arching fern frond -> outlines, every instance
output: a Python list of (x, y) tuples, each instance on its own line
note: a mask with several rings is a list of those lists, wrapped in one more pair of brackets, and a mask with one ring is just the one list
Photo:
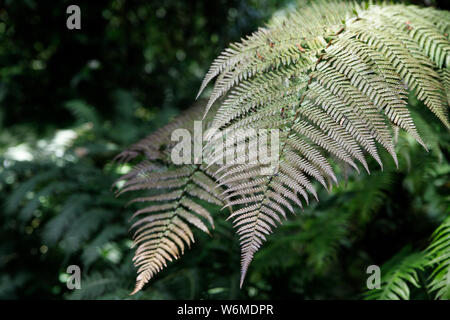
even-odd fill
[(139, 193), (130, 203), (145, 204), (131, 216), (135, 221), (132, 226), (135, 250), (134, 263), (138, 270), (138, 275), (135, 289), (133, 294), (139, 291), (153, 276), (159, 272), (171, 261), (179, 258), (194, 241), (193, 226), (209, 234), (214, 225), (213, 218), (205, 207), (205, 203), (211, 203), (215, 205), (223, 205), (221, 190), (212, 178), (212, 168), (208, 168), (204, 165), (174, 165), (171, 159), (171, 152), (175, 144), (171, 140), (171, 134), (175, 129), (182, 128), (192, 131), (194, 121), (201, 117), (201, 108), (196, 107), (137, 143), (116, 157), (117, 161), (129, 161), (143, 155), (144, 159), (137, 163), (131, 171), (122, 176), (116, 184), (119, 188), (118, 195), (129, 192)]
[[(335, 166), (350, 167), (359, 170), (359, 164), (369, 171), (366, 159), (367, 153), (383, 167), (377, 147), (381, 145), (398, 164), (392, 133), (402, 128), (425, 147), (407, 108), (407, 92), (412, 91), (449, 129), (448, 114), (448, 76), (450, 64), (450, 51), (449, 30), (450, 13), (429, 8), (425, 9), (402, 5), (362, 5), (345, 2), (318, 1), (312, 5), (282, 18), (275, 19), (266, 27), (227, 49), (214, 61), (201, 86), (200, 93), (213, 78), (217, 77), (206, 111), (222, 97), (211, 126), (225, 134), (227, 143), (236, 146), (240, 143), (248, 143), (249, 155), (246, 164), (229, 161), (215, 173), (219, 183), (226, 186), (229, 204), (240, 207), (231, 216), (240, 238), (242, 254), (242, 267), (241, 285), (254, 254), (288, 211), (294, 212), (293, 205), (301, 206), (309, 201), (309, 195), (317, 196), (313, 180), (319, 181), (327, 189), (337, 182)], [(272, 174), (262, 173), (265, 165), (257, 161), (258, 154), (253, 141), (266, 138), (259, 129), (276, 131), (280, 141), (270, 145), (280, 154), (276, 166), (278, 170)], [(220, 141), (212, 134), (207, 136), (212, 150), (210, 160), (219, 161), (220, 152), (213, 149)], [(250, 130), (245, 136), (238, 129)]]

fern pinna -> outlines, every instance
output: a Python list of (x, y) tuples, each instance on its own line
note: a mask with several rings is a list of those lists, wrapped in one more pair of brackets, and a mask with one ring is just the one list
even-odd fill
[[(450, 94), (449, 70), (450, 58), (450, 13), (429, 8), (421, 8), (414, 6), (345, 2), (319, 1), (271, 21), (266, 26), (240, 42), (232, 44), (214, 61), (201, 86), (199, 96), (212, 80), (216, 80), (203, 114), (213, 118), (209, 128), (220, 129), (228, 141), (247, 142), (260, 135), (259, 129), (278, 130), (279, 135), (277, 171), (269, 175), (261, 173), (263, 165), (256, 160), (246, 163), (226, 162), (213, 172), (212, 167), (200, 166), (214, 173), (217, 184), (225, 188), (225, 198), (235, 211), (229, 217), (233, 222), (241, 244), (241, 286), (254, 255), (268, 236), (287, 214), (308, 203), (311, 195), (317, 199), (316, 181), (329, 190), (337, 182), (336, 167), (359, 169), (359, 165), (369, 172), (366, 156), (370, 155), (383, 167), (378, 149), (380, 145), (397, 161), (393, 137), (401, 128), (426, 148), (410, 115), (407, 102), (408, 91), (412, 92), (450, 129), (447, 112)], [(151, 222), (151, 229), (141, 226), (137, 233), (139, 276), (137, 290), (157, 272), (170, 257), (168, 251), (176, 258), (178, 242), (166, 240), (173, 250), (162, 246), (164, 237), (186, 207), (180, 200), (188, 192), (183, 189), (170, 193), (164, 193), (156, 198), (142, 199), (163, 200), (168, 203), (137, 211), (152, 214), (136, 224)], [(202, 169), (187, 166), (163, 174), (152, 164), (143, 163), (126, 176), (127, 183), (124, 190), (157, 188), (161, 189), (185, 187), (187, 181), (193, 181), (194, 173), (203, 173)], [(149, 159), (158, 154), (159, 139), (167, 130), (158, 134), (158, 139), (149, 138), (136, 145), (128, 155), (135, 156), (136, 150), (143, 151)], [(216, 159), (214, 150), (218, 142), (214, 135), (205, 135), (212, 156), (209, 162)], [(242, 137), (238, 129), (253, 129), (251, 135)], [(216, 193), (216, 188), (203, 189), (205, 197)], [(173, 212), (158, 216), (152, 212), (161, 210)], [(250, 151), (249, 160), (258, 156)], [(167, 128), (172, 129), (178, 126), (174, 123)], [(154, 173), (141, 174), (154, 169)]]
[(120, 178), (116, 184), (122, 183), (117, 195), (132, 191), (137, 192), (145, 190), (145, 195), (132, 199), (130, 203), (145, 203), (146, 205), (134, 213), (131, 219), (136, 219), (132, 226), (134, 243), (137, 248), (133, 259), (139, 273), (133, 293), (137, 292), (156, 274), (166, 266), (168, 261), (179, 258), (184, 252), (186, 244), (188, 248), (194, 241), (194, 236), (191, 225), (209, 234), (214, 225), (213, 219), (204, 206), (204, 202), (211, 203), (215, 205), (223, 205), (221, 189), (212, 178), (213, 170), (203, 165), (175, 165), (171, 162), (170, 153), (173, 147), (173, 143), (170, 139), (170, 134), (173, 130), (193, 123), (193, 119), (198, 119), (201, 109), (196, 107), (137, 143), (116, 157), (116, 162), (128, 162), (143, 156), (144, 158), (134, 166), (132, 170)]

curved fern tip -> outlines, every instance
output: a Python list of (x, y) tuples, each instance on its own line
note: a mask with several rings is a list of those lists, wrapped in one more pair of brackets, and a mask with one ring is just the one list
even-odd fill
[(129, 294), (130, 296), (134, 295), (140, 291), (142, 289), (138, 289), (136, 288), (130, 293)]
[(130, 297), (131, 295), (135, 295), (137, 293), (142, 290), (142, 289), (145, 284), (142, 280), (138, 280), (133, 291), (130, 294), (129, 292)]
[(239, 284), (240, 289), (242, 289), (246, 274), (246, 270), (242, 275), (241, 273), (240, 282), (240, 286)]

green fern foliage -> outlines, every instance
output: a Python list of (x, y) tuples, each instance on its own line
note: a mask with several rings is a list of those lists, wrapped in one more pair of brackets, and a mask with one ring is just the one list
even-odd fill
[[(378, 146), (382, 146), (398, 164), (393, 135), (399, 129), (403, 129), (426, 148), (410, 115), (407, 104), (407, 92), (412, 91), (449, 129), (448, 114), (448, 75), (450, 64), (450, 52), (449, 29), (450, 13), (429, 8), (400, 5), (375, 5), (370, 3), (363, 5), (351, 2), (319, 1), (284, 17), (273, 19), (268, 26), (259, 30), (239, 43), (232, 44), (214, 61), (201, 86), (199, 96), (211, 80), (216, 79), (206, 109), (205, 116), (217, 102), (211, 126), (222, 131), (230, 141), (242, 142), (258, 136), (259, 129), (278, 130), (280, 143), (277, 147), (279, 151), (278, 171), (271, 175), (261, 175), (262, 164), (252, 160), (245, 164), (227, 163), (216, 172), (215, 177), (225, 188), (230, 204), (239, 207), (231, 216), (241, 243), (241, 287), (252, 258), (267, 237), (286, 215), (287, 211), (295, 212), (294, 207), (308, 204), (310, 196), (317, 198), (315, 180), (328, 190), (337, 182), (336, 166), (358, 170), (360, 165), (369, 172), (366, 155), (372, 156), (383, 169)], [(255, 129), (253, 136), (241, 137), (237, 129)], [(213, 136), (206, 136), (213, 150), (217, 142)], [(250, 152), (249, 159), (256, 159), (256, 154)]]
[[(201, 117), (201, 109), (197, 107), (189, 111), (134, 145), (117, 156), (116, 160), (120, 162), (127, 162), (133, 159), (143, 157), (133, 168), (130, 172), (123, 175), (116, 183), (119, 188), (117, 195), (130, 192), (137, 194), (130, 202), (142, 205), (133, 215), (131, 219), (135, 220), (131, 227), (136, 248), (135, 255), (133, 259), (139, 273), (133, 294), (137, 292), (156, 274), (166, 267), (168, 262), (179, 258), (194, 241), (193, 226), (209, 234), (214, 227), (214, 222), (205, 204), (223, 205), (221, 189), (212, 178), (212, 168), (208, 168), (204, 165), (173, 165), (170, 156), (174, 143), (170, 140), (172, 131), (178, 128), (185, 128), (187, 124), (193, 125), (193, 121)], [(193, 130), (192, 126), (188, 129)]]
[(433, 271), (430, 277), (429, 290), (435, 293), (436, 299), (450, 299), (450, 217), (448, 217), (439, 227), (434, 233), (432, 237), (432, 242), (427, 249), (427, 255), (429, 259), (427, 266), (432, 267)]
[(366, 293), (365, 298), (369, 300), (409, 300), (410, 296), (410, 289), (409, 284), (411, 284), (418, 288), (420, 287), (419, 281), (418, 272), (423, 270), (426, 262), (426, 255), (421, 252), (416, 252), (414, 253), (408, 252), (408, 248), (405, 248), (384, 265), (381, 269), (382, 279), (380, 286), (380, 289), (372, 289)]
[(428, 297), (434, 297), (434, 299), (450, 299), (450, 217), (447, 217), (442, 223), (434, 232), (431, 238), (431, 243), (425, 250), (418, 252), (411, 252), (410, 248), (405, 248), (382, 266), (381, 271), (382, 278), (379, 289), (371, 289), (364, 294), (365, 299), (372, 300), (397, 300), (401, 299), (406, 300), (410, 300), (411, 285), (425, 291)]

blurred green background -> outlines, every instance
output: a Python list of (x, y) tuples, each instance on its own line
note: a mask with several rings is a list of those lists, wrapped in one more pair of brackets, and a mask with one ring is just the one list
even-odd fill
[[(412, 97), (410, 103), (420, 131), (431, 151), (427, 153), (416, 143), (401, 135), (398, 142), (399, 170), (385, 154), (385, 170), (381, 173), (374, 164), (372, 175), (350, 173), (351, 177), (331, 194), (320, 193), (320, 203), (314, 203), (278, 229), (255, 257), (243, 289), (239, 289), (239, 246), (230, 223), (225, 221), (226, 212), (215, 211), (216, 227), (213, 238), (199, 234), (194, 248), (156, 277), (145, 290), (134, 296), (128, 296), (134, 285), (135, 271), (131, 261), (132, 253), (128, 229), (132, 208), (126, 208), (127, 197), (115, 198), (110, 188), (126, 167), (113, 165), (110, 160), (120, 151), (164, 124), (192, 104), (203, 76), (213, 60), (229, 42), (236, 41), (255, 30), (280, 9), (293, 7), (294, 0), (242, 0), (193, 1), (169, 0), (135, 1), (70, 1), (4, 0), (0, 8), (0, 299), (280, 299), (358, 299), (365, 290), (366, 266), (373, 264), (381, 265), (400, 252), (421, 250), (428, 245), (431, 233), (450, 212), (450, 140), (447, 131)], [(66, 268), (74, 263), (82, 269), (82, 289), (71, 291), (66, 288)], [(66, 7), (75, 3), (81, 7), (81, 30), (67, 30), (66, 25)], [(414, 297), (427, 298), (427, 292), (416, 290)], [(434, 4), (443, 7), (445, 0)]]

